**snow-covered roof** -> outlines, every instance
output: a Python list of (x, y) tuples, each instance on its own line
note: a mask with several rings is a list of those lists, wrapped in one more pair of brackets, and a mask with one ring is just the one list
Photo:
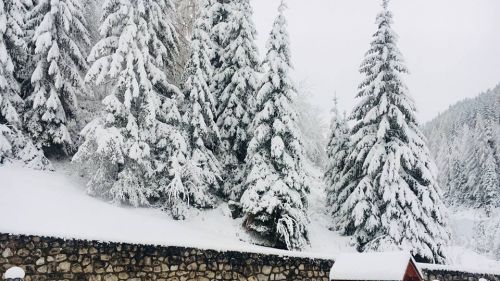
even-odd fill
[(22, 279), (25, 277), (25, 273), (23, 269), (19, 267), (10, 267), (5, 273), (4, 278), (7, 279), (15, 279), (19, 278)]
[(412, 258), (409, 252), (371, 252), (369, 253), (348, 253), (342, 254), (337, 257), (333, 266), (330, 272), (330, 280), (386, 280), (390, 281), (403, 280), (407, 267)]

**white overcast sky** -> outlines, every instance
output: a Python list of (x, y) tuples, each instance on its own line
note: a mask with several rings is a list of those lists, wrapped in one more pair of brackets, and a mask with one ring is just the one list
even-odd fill
[[(390, 5), (396, 19), (394, 28), (400, 37), (399, 46), (405, 58), (411, 73), (406, 80), (418, 108), (421, 122), (428, 121), (454, 103), (467, 97), (473, 97), (500, 83), (500, 0), (393, 0)], [(329, 112), (335, 90), (340, 100), (341, 109), (349, 112), (356, 102), (354, 97), (361, 78), (358, 68), (365, 53), (368, 49), (371, 36), (376, 31), (375, 18), (380, 9), (380, 0), (287, 0), (289, 8), (287, 14), (291, 39), (296, 82), (306, 81), (312, 96), (310, 100), (324, 112)], [(258, 45), (263, 56), (266, 40), (276, 13), (280, 0), (252, 0), (254, 8), (254, 19), (258, 32)]]

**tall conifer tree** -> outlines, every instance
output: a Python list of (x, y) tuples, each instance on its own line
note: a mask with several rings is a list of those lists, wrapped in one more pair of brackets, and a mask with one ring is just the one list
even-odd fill
[(346, 118), (346, 116), (341, 116), (338, 110), (338, 100), (335, 96), (332, 112), (333, 116), (331, 121), (328, 142), (326, 149), (327, 158), (326, 169), (324, 177), (327, 191), (327, 202), (329, 211), (333, 214), (337, 212), (341, 206), (338, 203), (344, 200), (337, 198), (346, 194), (337, 188), (342, 185), (338, 184), (341, 178), (345, 165), (348, 150), (349, 130)]
[(439, 188), (435, 179), (435, 166), (430, 156), (415, 116), (415, 107), (401, 76), (408, 72), (401, 54), (396, 45), (397, 37), (392, 28), (393, 17), (388, 8), (389, 0), (383, 0), (383, 9), (377, 18), (378, 29), (373, 38), (370, 49), (361, 65), (360, 71), (366, 77), (361, 84), (358, 96), (360, 102), (355, 108), (351, 116), (355, 123), (352, 131), (349, 145), (352, 149), (347, 159), (344, 173), (337, 189), (349, 195), (340, 197), (342, 207), (335, 214), (337, 226), (342, 233), (353, 236), (360, 250), (374, 250), (403, 249), (411, 251), (417, 259), (432, 262), (444, 262), (443, 246), (447, 243), (449, 236), (445, 222), (444, 211)]
[(5, 43), (11, 55), (15, 70), (14, 76), (15, 76), (17, 80), (23, 80), (27, 78), (25, 73), (26, 69), (25, 66), (27, 62), (28, 50), (28, 39), (25, 22), (28, 9), (33, 7), (31, 1), (19, 0), (5, 0), (4, 5), (6, 13), (7, 23), (5, 38)]
[(21, 3), (15, 3), (8, 1), (2, 1), (0, 4), (0, 112), (0, 164), (14, 160), (20, 160), (28, 167), (40, 169), (51, 169), (50, 164), (41, 151), (36, 148), (29, 137), (25, 135), (22, 128), (21, 115), (24, 103), (20, 95), (20, 89), (15, 77), (16, 65), (12, 58), (25, 52), (25, 46), (23, 42), (21, 24), (14, 16), (21, 16), (19, 9), (23, 7), (16, 7)]
[(253, 113), (252, 107), (258, 81), (257, 72), (259, 68), (259, 57), (257, 48), (255, 44), (256, 31), (252, 19), (253, 11), (249, 0), (237, 0), (223, 5), (229, 5), (229, 14), (223, 30), (225, 36), (222, 40), (222, 46), (219, 53), (223, 64), (216, 69), (213, 79), (217, 86), (214, 93), (217, 100), (217, 124), (219, 128), (222, 140), (220, 158), (225, 172), (223, 193), (230, 199), (238, 200), (241, 195), (242, 165), (246, 157), (249, 138), (248, 133), (248, 127), (252, 119)]
[(245, 167), (244, 193), (240, 201), (245, 213), (245, 227), (251, 231), (270, 241), (273, 246), (293, 250), (301, 249), (308, 244), (308, 221), (306, 213), (309, 187), (304, 168), (305, 157), (299, 128), (297, 122), (298, 117), (293, 105), (296, 94), (290, 75), (291, 64), (289, 38), (286, 28), (287, 23), (284, 14), (285, 4), (282, 2), (279, 8), (279, 15), (274, 23), (267, 46), (268, 50), (264, 64), (268, 69), (264, 76), (256, 98), (256, 115), (249, 130), (254, 133), (249, 145), (247, 160)]
[[(227, 25), (228, 19), (233, 7), (234, 7), (229, 0), (209, 0), (209, 5), (210, 7), (208, 13), (209, 13), (210, 35), (214, 49), (213, 57), (211, 59), (211, 63), (215, 73), (222, 67), (223, 60), (222, 54), (225, 44), (227, 35), (228, 35), (226, 31), (228, 26)], [(210, 85), (213, 91), (222, 92), (223, 88), (219, 87), (219, 86), (215, 81)]]
[(149, 204), (153, 200), (159, 200), (178, 218), (182, 218), (186, 202), (201, 205), (208, 204), (202, 200), (210, 196), (202, 192), (191, 193), (186, 189), (185, 178), (189, 175), (185, 169), (188, 155), (188, 148), (183, 131), (181, 115), (177, 103), (181, 96), (180, 91), (168, 81), (165, 72), (166, 68), (171, 67), (178, 50), (178, 39), (170, 16), (174, 8), (170, 0), (148, 1), (119, 1), (108, 0), (103, 3), (103, 17), (101, 27), (102, 38), (92, 50), (89, 59), (93, 64), (87, 75), (86, 80), (97, 84), (112, 82), (113, 90), (103, 101), (105, 108), (105, 114), (87, 125), (82, 134), (85, 140), (73, 160), (85, 163), (90, 171), (89, 193), (109, 197), (113, 202), (130, 204), (136, 206)]
[(191, 53), (184, 74), (184, 83), (183, 88), (185, 99), (184, 115), (183, 117), (187, 127), (190, 149), (190, 158), (193, 164), (193, 168), (197, 168), (198, 172), (194, 173), (198, 178), (195, 182), (201, 186), (199, 188), (203, 189), (207, 192), (219, 190), (219, 183), (222, 171), (218, 160), (215, 156), (213, 152), (217, 150), (220, 143), (220, 134), (214, 117), (215, 107), (215, 100), (209, 85), (211, 82), (213, 71), (211, 60), (214, 56), (215, 48), (210, 37), (210, 30), (211, 26), (210, 19), (211, 0), (203, 0), (200, 13), (195, 23), (191, 40)]
[(33, 138), (37, 146), (43, 149), (50, 154), (60, 155), (70, 153), (74, 148), (74, 143), (68, 129), (68, 124), (75, 119), (77, 111), (77, 96), (83, 94), (82, 90), (84, 86), (80, 73), (87, 68), (84, 51), (86, 46), (90, 44), (89, 37), (84, 16), (84, 8), (80, 0), (40, 0), (30, 12), (28, 16), (27, 28), (35, 31), (32, 39), (34, 43), (33, 58), (35, 65), (31, 76), (32, 90), (27, 99), (27, 110), (24, 117), (27, 129)]
[(500, 207), (500, 177), (497, 170), (498, 165), (495, 155), (495, 150), (493, 138), (493, 129), (492, 122), (484, 118), (479, 112), (477, 119), (475, 131), (472, 137), (472, 142), (468, 144), (469, 149), (466, 164), (466, 169), (465, 173), (468, 177), (466, 187), (463, 191), (465, 195), (465, 203), (470, 206), (477, 207), (485, 207), (489, 209), (496, 207)]

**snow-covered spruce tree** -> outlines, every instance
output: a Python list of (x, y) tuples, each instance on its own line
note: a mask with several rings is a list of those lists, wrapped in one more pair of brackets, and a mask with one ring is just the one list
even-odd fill
[(226, 4), (231, 6), (225, 29), (227, 37), (223, 39), (223, 47), (218, 54), (222, 56), (222, 66), (215, 71), (213, 81), (217, 86), (214, 92), (217, 103), (217, 124), (219, 128), (222, 141), (221, 145), (220, 160), (225, 172), (223, 180), (224, 184), (223, 192), (227, 198), (237, 201), (241, 197), (242, 165), (245, 160), (249, 138), (248, 130), (253, 114), (253, 104), (258, 81), (257, 73), (259, 69), (259, 55), (255, 42), (256, 32), (252, 17), (253, 11), (249, 0), (236, 0)]
[[(172, 178), (180, 177), (180, 163), (185, 162), (186, 146), (182, 135), (177, 129), (181, 120), (175, 99), (181, 93), (167, 81), (164, 69), (170, 66), (177, 51), (177, 36), (172, 25), (169, 14), (174, 8), (169, 0), (153, 1), (119, 1), (107, 0), (102, 5), (103, 16), (100, 31), (103, 38), (95, 45), (90, 54), (89, 61), (93, 63), (86, 77), (86, 81), (101, 85), (105, 83), (112, 83), (112, 91), (103, 101), (105, 108), (104, 116), (97, 118), (85, 127), (82, 133), (85, 140), (74, 157), (74, 161), (86, 164), (90, 178), (87, 189), (90, 194), (108, 197), (115, 203), (126, 203), (136, 206), (148, 204), (150, 198), (163, 196), (162, 189), (168, 188)], [(172, 152), (180, 150), (185, 150), (175, 154), (175, 160)]]
[(23, 132), (19, 113), (23, 105), (23, 101), (19, 95), (19, 86), (14, 74), (15, 65), (11, 57), (21, 53), (18, 48), (22, 49), (25, 45), (9, 45), (9, 41), (14, 44), (13, 38), (18, 30), (18, 25), (8, 22), (13, 20), (8, 14), (6, 8), (7, 4), (11, 5), (14, 3), (5, 3), (3, 0), (0, 4), (0, 55), (0, 86), (0, 165), (11, 160), (19, 160), (29, 167), (39, 169), (51, 169), (51, 165), (42, 152), (35, 148), (31, 140)]
[(498, 165), (495, 155), (495, 151), (493, 137), (493, 127), (490, 121), (485, 120), (480, 114), (478, 114), (475, 131), (472, 138), (472, 146), (469, 142), (469, 148), (466, 167), (468, 177), (466, 190), (463, 190), (466, 195), (464, 199), (467, 205), (475, 207), (485, 207), (489, 209), (493, 207), (500, 207), (500, 177), (497, 170)]
[(297, 97), (294, 106), (298, 114), (298, 125), (301, 131), (304, 147), (304, 151), (308, 160), (316, 166), (323, 169), (325, 167), (326, 159), (325, 150), (328, 141), (327, 137), (324, 133), (328, 128), (328, 123), (323, 121), (321, 110), (316, 106), (311, 103), (312, 95), (305, 80), (296, 84)]
[(489, 254), (493, 256), (497, 256), (500, 252), (500, 238), (497, 236), (500, 235), (500, 224), (499, 213), (500, 209), (489, 210), (493, 212), (486, 213), (486, 215), (481, 217), (477, 217), (475, 223), (473, 227), (473, 234), (472, 239), (474, 243), (471, 243), (470, 246), (474, 247), (475, 251), (482, 254)]
[(22, 99), (19, 96), (19, 89), (16, 81), (14, 77), (14, 64), (8, 51), (6, 42), (8, 25), (8, 18), (3, 0), (0, 4), (0, 54), (4, 54), (0, 56), (0, 164), (4, 163), (6, 158), (12, 154), (12, 140), (11, 140), (15, 130), (17, 130), (20, 125), (19, 116), (17, 110), (22, 103)]
[(342, 175), (342, 171), (344, 170), (345, 162), (348, 153), (349, 129), (347, 122), (346, 117), (341, 115), (338, 110), (338, 100), (335, 96), (332, 112), (333, 116), (330, 125), (330, 130), (326, 149), (327, 159), (326, 168), (324, 177), (327, 193), (327, 201), (329, 212), (333, 214), (337, 213), (342, 206), (338, 203), (345, 201), (345, 198), (339, 198), (340, 195), (346, 195), (337, 188), (342, 186), (338, 184)]
[(6, 14), (7, 23), (5, 35), (5, 43), (11, 55), (11, 57), (15, 70), (14, 75), (18, 81), (27, 79), (25, 65), (27, 62), (28, 48), (27, 39), (28, 41), (25, 24), (26, 14), (29, 8), (33, 7), (31, 1), (21, 0), (4, 0), (4, 7)]
[(488, 216), (477, 222), (474, 228), (474, 237), (473, 235), (475, 250), (480, 253), (487, 253), (495, 257), (500, 257), (500, 209), (492, 209)]
[[(170, 210), (174, 217), (180, 219), (185, 217), (184, 210), (191, 205), (197, 208), (209, 208), (214, 206), (216, 200), (211, 191), (206, 188), (206, 183), (215, 182), (216, 175), (211, 175), (205, 170), (208, 166), (200, 165), (202, 159), (194, 159), (190, 153), (189, 140), (186, 136), (185, 126), (178, 105), (178, 101), (184, 99), (183, 95), (177, 88), (165, 81), (158, 83), (160, 74), (155, 71), (151, 75), (153, 83), (165, 100), (160, 111), (160, 128), (158, 132), (158, 141), (153, 148), (155, 159), (155, 170), (154, 185), (158, 189), (157, 196), (164, 204), (164, 208)], [(149, 28), (152, 39), (150, 46), (150, 51), (157, 64), (163, 63), (166, 70), (173, 69), (179, 52), (179, 41), (176, 29), (172, 22), (175, 5), (169, 0), (162, 0), (150, 4), (150, 9), (147, 13)], [(212, 166), (214, 172), (217, 167)], [(166, 160), (168, 165), (164, 166)]]
[[(445, 198), (447, 202), (459, 207), (480, 208), (486, 205), (491, 205), (492, 201), (497, 201), (496, 205), (500, 206), (500, 196), (495, 200), (484, 200), (484, 191), (492, 188), (482, 186), (481, 177), (491, 173), (484, 173), (478, 168), (488, 162), (490, 166), (489, 171), (493, 170), (493, 163), (496, 162), (496, 170), (500, 172), (500, 122), (500, 112), (496, 109), (500, 107), (500, 85), (485, 92), (473, 99), (467, 99), (456, 104), (426, 125), (423, 130), (429, 140), (428, 145), (435, 159), (439, 169), (439, 183), (445, 192)], [(495, 155), (480, 159), (481, 154), (486, 155)]]
[(268, 50), (264, 64), (269, 68), (265, 74), (256, 99), (256, 114), (250, 129), (254, 133), (249, 145), (245, 171), (244, 192), (241, 198), (240, 203), (245, 214), (244, 226), (250, 231), (267, 240), (275, 247), (293, 250), (303, 249), (308, 243), (307, 217), (306, 212), (309, 189), (303, 164), (305, 160), (300, 131), (297, 124), (297, 114), (294, 109), (293, 105), (296, 94), (289, 73), (291, 68), (289, 40), (286, 28), (286, 20), (284, 14), (285, 5), (282, 1), (279, 10), (279, 15), (274, 23), (267, 46)]
[(27, 108), (24, 117), (26, 128), (39, 148), (43, 148), (46, 153), (56, 155), (68, 154), (74, 149), (72, 137), (69, 132), (68, 125), (75, 117), (77, 113), (77, 96), (83, 94), (84, 83), (80, 73), (86, 70), (87, 66), (84, 53), (85, 47), (90, 43), (85, 19), (83, 15), (84, 8), (80, 0), (40, 0), (28, 15), (27, 28), (34, 30), (33, 38), (34, 46), (33, 60), (35, 64), (31, 78), (32, 90), (27, 99)]
[[(222, 67), (223, 61), (223, 53), (224, 47), (228, 42), (226, 38), (228, 34), (226, 33), (228, 19), (233, 7), (234, 7), (231, 3), (231, 1), (223, 0), (209, 0), (210, 8), (208, 12), (209, 13), (210, 27), (210, 36), (214, 49), (213, 56), (211, 60), (212, 67), (214, 68), (214, 72), (216, 72)], [(216, 81), (212, 81), (214, 82), (210, 86), (214, 90), (218, 90), (218, 92), (222, 92), (225, 89), (220, 87)]]
[(360, 71), (366, 77), (361, 84), (358, 96), (360, 102), (355, 108), (351, 116), (355, 123), (351, 133), (349, 145), (352, 149), (346, 160), (346, 165), (338, 189), (346, 193), (338, 196), (345, 199), (339, 211), (335, 215), (338, 229), (345, 235), (352, 235), (359, 250), (365, 251), (376, 250), (401, 249), (409, 250), (419, 260), (442, 263), (445, 259), (442, 249), (450, 237), (445, 223), (444, 208), (440, 193), (440, 189), (435, 180), (435, 167), (430, 156), (415, 116), (416, 109), (401, 76), (408, 72), (401, 54), (396, 45), (397, 37), (391, 26), (393, 21), (392, 14), (388, 8), (388, 0), (383, 0), (383, 10), (377, 17), (378, 31), (374, 34), (370, 49), (361, 65)]
[(193, 34), (191, 40), (191, 53), (184, 74), (184, 82), (183, 89), (185, 97), (184, 116), (184, 121), (187, 125), (189, 141), (191, 153), (190, 157), (193, 165), (199, 168), (198, 174), (202, 176), (197, 182), (201, 182), (206, 191), (213, 190), (218, 191), (221, 174), (221, 169), (220, 164), (213, 152), (217, 150), (220, 142), (220, 137), (218, 128), (214, 118), (215, 106), (214, 98), (209, 86), (213, 72), (211, 61), (213, 56), (214, 48), (210, 36), (210, 24), (209, 9), (211, 8), (209, 0), (203, 0), (199, 15), (194, 25)]
[(463, 205), (469, 193), (467, 183), (469, 174), (466, 168), (466, 162), (462, 158), (467, 154), (471, 147), (476, 147), (472, 143), (472, 135), (467, 125), (462, 130), (462, 136), (455, 139), (450, 144), (446, 143), (443, 144), (447, 150), (447, 168), (439, 171), (442, 173), (447, 173), (441, 178), (445, 178), (442, 184), (443, 190), (447, 196), (444, 197), (449, 205)]
[(154, 164), (155, 170), (150, 184), (154, 187), (155, 191), (154, 199), (160, 203), (164, 211), (170, 212), (175, 219), (184, 219), (186, 216), (186, 212), (191, 205), (197, 208), (208, 208), (213, 207), (216, 201), (212, 191), (207, 184), (214, 184), (214, 176), (205, 170), (208, 168), (205, 163), (201, 163), (202, 159), (198, 158), (190, 152), (189, 140), (186, 136), (185, 124), (177, 107), (177, 101), (180, 97), (174, 98), (175, 94), (172, 98), (167, 98), (163, 104), (160, 112), (158, 126), (158, 138), (156, 145), (152, 146), (152, 152), (151, 154), (154, 159)]

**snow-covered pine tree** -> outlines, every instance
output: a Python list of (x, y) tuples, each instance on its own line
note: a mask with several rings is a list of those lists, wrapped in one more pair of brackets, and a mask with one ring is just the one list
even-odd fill
[[(215, 203), (215, 198), (212, 193), (207, 190), (206, 183), (211, 181), (210, 176), (204, 170), (204, 166), (200, 167), (197, 162), (192, 161), (189, 150), (189, 142), (186, 137), (185, 123), (183, 121), (178, 105), (179, 101), (184, 99), (182, 93), (174, 86), (162, 77), (163, 73), (152, 70), (150, 76), (155, 88), (159, 89), (159, 93), (164, 99), (159, 115), (158, 141), (152, 148), (154, 159), (155, 174), (153, 186), (157, 189), (157, 197), (172, 214), (176, 218), (181, 219), (185, 217), (185, 209), (190, 206), (201, 208), (213, 207)], [(179, 40), (173, 21), (176, 6), (169, 0), (162, 0), (151, 3), (146, 13), (149, 17), (146, 21), (149, 26), (150, 34), (152, 38), (149, 50), (157, 64), (163, 63), (163, 71), (174, 69), (179, 51)]]
[(12, 57), (21, 53), (17, 48), (23, 48), (23, 44), (13, 45), (16, 41), (12, 39), (15, 37), (19, 27), (14, 23), (9, 23), (12, 19), (12, 13), (9, 17), (5, 4), (13, 5), (8, 1), (1, 1), (0, 4), (0, 164), (4, 163), (8, 160), (19, 160), (29, 167), (39, 169), (51, 169), (51, 165), (42, 152), (35, 148), (31, 140), (23, 133), (22, 128), (19, 111), (22, 109), (23, 101), (19, 95), (20, 89), (17, 81), (14, 75), (15, 67)]
[[(222, 67), (223, 61), (222, 53), (227, 41), (226, 37), (228, 35), (226, 31), (227, 27), (227, 22), (232, 10), (234, 6), (227, 0), (209, 0), (210, 8), (208, 12), (209, 13), (210, 27), (210, 36), (214, 50), (213, 56), (211, 59), (211, 63), (213, 68), (215, 72)], [(214, 81), (210, 86), (213, 91), (218, 90), (218, 92), (222, 92), (225, 89), (218, 87), (220, 86)]]
[[(324, 177), (327, 193), (327, 202), (329, 211), (332, 215), (338, 212), (345, 200), (345, 193), (337, 189), (340, 185), (338, 184), (342, 175), (342, 171), (344, 170), (345, 162), (348, 153), (349, 129), (346, 116), (339, 115), (338, 106), (338, 100), (335, 96), (332, 112), (333, 116), (330, 125), (330, 130), (326, 149), (327, 159), (326, 168)], [(342, 194), (343, 198), (339, 198)]]
[(446, 144), (444, 148), (448, 150), (447, 157), (447, 168), (439, 171), (442, 173), (446, 173), (446, 179), (441, 185), (445, 190), (447, 203), (450, 205), (460, 205), (464, 203), (469, 192), (467, 184), (469, 172), (467, 172), (466, 161), (463, 161), (463, 155), (466, 155), (474, 145), (472, 145), (472, 135), (468, 126), (464, 126), (462, 133), (462, 136), (453, 140), (451, 144)]
[[(438, 165), (439, 171), (439, 183), (446, 193), (446, 201), (458, 207), (475, 208), (481, 208), (492, 203), (491, 199), (486, 200), (481, 194), (486, 190), (492, 188), (481, 185), (489, 181), (482, 182), (480, 178), (492, 172), (484, 173), (478, 168), (488, 162), (490, 166), (489, 171), (493, 170), (493, 163), (496, 162), (496, 172), (500, 171), (500, 122), (500, 112), (496, 109), (500, 107), (500, 84), (494, 88), (481, 94), (475, 98), (459, 102), (430, 122), (424, 128), (424, 132), (429, 140), (428, 145)], [(480, 154), (486, 155), (493, 154), (493, 157), (480, 158)], [(496, 206), (500, 206), (500, 195), (496, 200)]]
[(495, 257), (500, 258), (500, 208), (490, 210), (488, 216), (483, 218), (477, 222), (474, 228), (474, 242), (475, 250), (480, 253), (487, 253)]
[(226, 37), (222, 40), (223, 47), (218, 54), (222, 56), (222, 66), (215, 70), (213, 81), (217, 86), (214, 95), (217, 100), (217, 124), (219, 128), (222, 142), (221, 147), (220, 160), (225, 172), (223, 192), (229, 199), (237, 201), (241, 196), (242, 166), (245, 160), (249, 138), (248, 129), (252, 119), (254, 98), (258, 82), (259, 56), (255, 42), (256, 30), (252, 19), (253, 11), (249, 0), (236, 0), (226, 4), (231, 6), (225, 29)]
[(324, 132), (328, 130), (329, 124), (323, 120), (322, 111), (315, 105), (311, 104), (312, 95), (310, 89), (308, 88), (307, 81), (303, 81), (296, 84), (297, 97), (294, 106), (298, 114), (298, 124), (303, 137), (304, 149), (307, 159), (316, 166), (323, 169), (325, 167), (326, 159), (325, 150), (328, 140)]
[[(160, 96), (152, 80), (159, 84), (164, 83), (169, 87), (162, 69), (165, 62), (160, 59), (159, 66), (152, 52), (152, 37), (148, 25), (148, 14), (150, 6), (143, 2), (131, 1), (105, 1), (102, 6), (102, 21), (100, 29), (102, 38), (93, 48), (87, 60), (93, 63), (86, 77), (86, 81), (99, 85), (110, 82), (114, 83), (112, 91), (103, 101), (105, 108), (105, 116), (97, 118), (85, 127), (81, 134), (86, 139), (74, 157), (74, 161), (81, 162), (88, 165), (90, 180), (88, 184), (88, 192), (93, 195), (107, 196), (116, 203), (129, 203), (135, 206), (148, 204), (148, 198), (154, 195), (153, 187), (149, 183), (154, 172), (153, 161), (151, 157), (151, 146), (157, 143), (158, 117), (161, 105)], [(162, 44), (163, 50), (170, 47)], [(159, 6), (160, 11), (167, 8)], [(160, 1), (160, 5), (167, 3)]]
[(340, 210), (335, 214), (338, 228), (344, 234), (353, 236), (359, 250), (367, 251), (374, 250), (401, 249), (409, 250), (417, 259), (432, 262), (441, 262), (445, 260), (443, 249), (449, 238), (449, 234), (445, 224), (444, 209), (440, 193), (440, 189), (435, 180), (435, 169), (415, 116), (416, 109), (401, 76), (408, 72), (401, 54), (396, 45), (398, 35), (392, 30), (393, 17), (388, 8), (389, 0), (383, 0), (383, 11), (376, 17), (378, 29), (373, 38), (370, 49), (361, 65), (360, 72), (366, 76), (360, 86), (360, 91), (357, 97), (361, 100), (352, 113), (351, 119), (355, 121), (349, 145), (352, 149), (347, 159), (339, 190), (344, 190), (348, 195)]
[(192, 205), (203, 206), (209, 204), (212, 197), (186, 185), (186, 178), (191, 178), (189, 167), (187, 162), (188, 150), (182, 126), (182, 119), (177, 103), (181, 98), (181, 92), (167, 80), (165, 69), (171, 67), (178, 49), (178, 38), (172, 23), (173, 4), (169, 0), (149, 1), (104, 1), (101, 29), (102, 38), (92, 50), (89, 59), (93, 63), (85, 80), (99, 84), (111, 82), (113, 86), (111, 92), (103, 101), (106, 113), (92, 122), (83, 130), (84, 142), (75, 156), (73, 160), (86, 164), (90, 177), (88, 193), (108, 197), (115, 203), (124, 203), (136, 206), (149, 204), (151, 200), (159, 201), (178, 218), (182, 218), (182, 212), (188, 201)]
[(20, 124), (19, 115), (17, 111), (20, 106), (23, 102), (19, 95), (19, 88), (14, 76), (14, 65), (7, 46), (9, 35), (12, 31), (9, 32), (9, 19), (4, 1), (0, 2), (0, 87), (0, 164), (5, 162), (5, 159), (11, 155), (13, 146), (12, 141), (13, 135), (15, 134), (14, 130), (19, 130)]
[(25, 23), (26, 14), (28, 9), (32, 7), (31, 1), (21, 0), (4, 0), (4, 6), (7, 20), (7, 24), (5, 36), (5, 43), (11, 55), (12, 61), (16, 70), (14, 74), (17, 80), (23, 80), (27, 78), (25, 74), (25, 65), (27, 61), (28, 50), (27, 37)]
[(90, 47), (93, 47), (94, 44), (98, 42), (100, 38), (99, 31), (100, 22), (101, 14), (101, 0), (82, 0), (85, 6), (84, 15), (86, 19), (89, 32), (89, 36), (92, 44)]
[(204, 0), (201, 5), (200, 13), (194, 25), (193, 33), (190, 44), (191, 48), (190, 56), (184, 72), (184, 82), (183, 89), (185, 97), (184, 116), (184, 121), (187, 125), (189, 142), (191, 152), (190, 155), (193, 166), (198, 168), (199, 172), (195, 174), (202, 176), (196, 181), (202, 184), (199, 188), (201, 189), (218, 191), (221, 174), (221, 169), (220, 164), (213, 152), (217, 150), (220, 142), (220, 134), (214, 117), (215, 107), (215, 103), (213, 95), (209, 86), (213, 73), (211, 62), (213, 56), (214, 48), (213, 43), (210, 37), (210, 0)]
[(84, 51), (86, 46), (90, 44), (89, 37), (84, 16), (84, 8), (80, 0), (40, 0), (34, 8), (28, 14), (27, 28), (34, 30), (32, 41), (34, 41), (33, 60), (35, 64), (31, 77), (32, 90), (27, 99), (27, 107), (24, 119), (27, 129), (37, 146), (49, 154), (61, 155), (70, 153), (74, 148), (72, 137), (69, 132), (68, 127), (77, 114), (77, 96), (83, 94), (84, 83), (80, 73), (86, 70), (87, 66)]
[[(35, 47), (36, 42), (33, 41), (35, 30), (35, 26), (30, 26), (29, 21), (29, 16), (34, 7), (36, 6), (37, 0), (21, 0), (24, 4), (24, 11), (23, 20), (24, 24), (23, 28), (24, 34), (24, 40), (26, 44), (25, 57), (24, 55), (25, 60), (22, 60), (22, 66), (16, 71), (15, 75), (20, 83), (21, 93), (21, 97), (25, 100), (33, 91), (33, 86), (31, 82), (31, 78), (37, 62), (33, 59)], [(20, 118), (24, 119), (24, 112)], [(26, 103), (24, 109), (24, 111), (26, 110)], [(21, 58), (23, 57), (22, 53), (20, 57)]]
[(500, 178), (497, 169), (498, 165), (496, 161), (493, 134), (491, 121), (485, 120), (479, 112), (477, 119), (475, 131), (472, 138), (472, 144), (469, 142), (468, 160), (466, 164), (466, 169), (468, 177), (466, 190), (462, 190), (466, 193), (465, 199), (465, 203), (470, 206), (477, 207), (485, 207), (490, 210), (493, 207), (500, 207)]
[(193, 157), (190, 153), (189, 141), (186, 137), (185, 123), (178, 109), (177, 102), (181, 97), (173, 98), (178, 94), (173, 92), (174, 96), (165, 100), (159, 113), (158, 132), (158, 138), (156, 145), (152, 146), (152, 152), (151, 154), (154, 158), (154, 165), (155, 169), (151, 184), (155, 190), (155, 201), (159, 201), (163, 210), (168, 212), (176, 219), (185, 219), (187, 209), (191, 206), (198, 208), (208, 208), (213, 207), (216, 201), (211, 191), (206, 184), (211, 182), (211, 175), (205, 170), (207, 167), (200, 165), (199, 159)]
[(291, 63), (289, 41), (284, 13), (285, 5), (282, 1), (279, 10), (279, 15), (274, 23), (267, 46), (268, 50), (264, 63), (268, 69), (263, 78), (256, 100), (256, 114), (250, 129), (254, 133), (249, 145), (245, 171), (244, 192), (241, 198), (240, 203), (245, 214), (244, 226), (250, 231), (267, 240), (275, 247), (293, 250), (303, 249), (308, 243), (307, 217), (306, 212), (309, 187), (304, 168), (305, 157), (299, 128), (297, 122), (297, 114), (294, 109), (293, 105), (296, 94), (290, 75)]

